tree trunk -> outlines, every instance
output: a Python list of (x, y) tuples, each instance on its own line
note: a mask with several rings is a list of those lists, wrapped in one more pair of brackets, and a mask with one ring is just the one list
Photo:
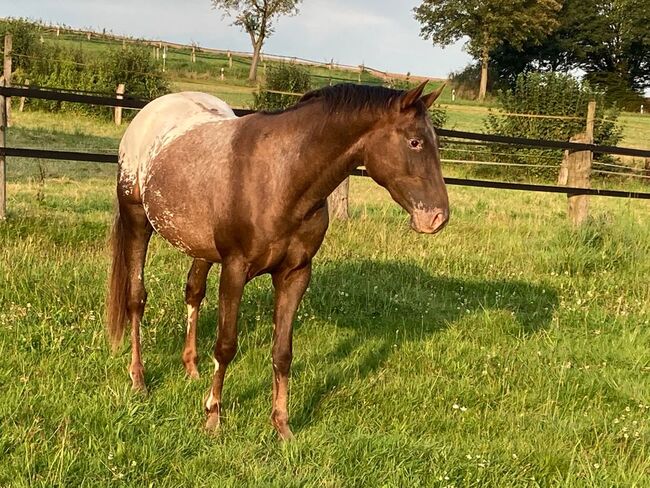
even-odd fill
[(487, 90), (488, 77), (488, 73), (489, 53), (485, 48), (482, 53), (481, 64), (481, 76), (479, 92), (478, 98), (482, 102), (485, 98)]
[(251, 65), (249, 73), (249, 81), (256, 81), (257, 77), (257, 68), (259, 63), (259, 59), (261, 51), (263, 44), (263, 40), (261, 39), (253, 45), (254, 49)]

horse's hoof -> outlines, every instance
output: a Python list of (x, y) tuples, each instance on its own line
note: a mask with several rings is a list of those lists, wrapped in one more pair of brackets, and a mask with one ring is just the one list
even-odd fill
[(131, 372), (130, 374), (132, 382), (132, 391), (143, 395), (147, 395), (148, 391), (144, 380), (144, 376), (142, 372), (134, 373), (136, 372)]
[(218, 412), (213, 412), (208, 414), (208, 417), (205, 426), (206, 431), (213, 433), (217, 433), (220, 428), (220, 416)]
[(192, 380), (198, 380), (200, 377), (200, 375), (197, 369), (195, 368), (186, 368), (186, 372), (189, 379)]
[(273, 411), (271, 415), (271, 422), (278, 434), (280, 440), (284, 442), (285, 441), (290, 441), (294, 439), (294, 436), (289, 426), (288, 420), (288, 416), (286, 412), (282, 413), (283, 412)]
[(288, 426), (286, 426), (281, 428), (277, 428), (278, 437), (281, 442), (288, 442), (292, 441), (296, 438), (295, 437), (292, 432)]
[(144, 396), (148, 396), (148, 390), (144, 382), (133, 382), (132, 387), (132, 391), (137, 394)]

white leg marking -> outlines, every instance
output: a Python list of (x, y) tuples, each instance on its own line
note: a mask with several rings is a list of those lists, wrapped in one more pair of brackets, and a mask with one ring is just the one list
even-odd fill
[(214, 365), (214, 369), (215, 375), (219, 369), (219, 362), (214, 358), (213, 357)]
[(193, 306), (188, 304), (187, 307), (187, 324), (186, 333), (189, 334), (191, 326), (191, 322), (192, 322), (194, 314), (197, 312), (197, 308)]
[(214, 397), (212, 390), (211, 390), (205, 406), (206, 408), (206, 410), (210, 411), (211, 410), (213, 406), (213, 402), (215, 402)]

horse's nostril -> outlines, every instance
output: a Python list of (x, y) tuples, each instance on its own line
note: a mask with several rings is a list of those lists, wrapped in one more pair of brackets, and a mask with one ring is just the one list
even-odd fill
[(433, 234), (440, 231), (446, 224), (450, 215), (447, 210), (436, 209), (431, 210), (417, 211), (412, 212), (411, 217), (411, 225), (414, 230), (422, 233)]
[(441, 211), (435, 215), (435, 216), (432, 223), (432, 227), (434, 232), (436, 232), (442, 229), (447, 222), (448, 220), (448, 216), (447, 212)]

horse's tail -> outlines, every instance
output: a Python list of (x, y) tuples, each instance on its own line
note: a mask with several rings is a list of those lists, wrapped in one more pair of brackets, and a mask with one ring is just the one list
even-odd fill
[(123, 338), (127, 314), (128, 275), (126, 262), (125, 249), (125, 234), (124, 223), (118, 207), (113, 225), (110, 239), (112, 250), (112, 261), (108, 287), (106, 307), (107, 336), (114, 352), (121, 343)]

